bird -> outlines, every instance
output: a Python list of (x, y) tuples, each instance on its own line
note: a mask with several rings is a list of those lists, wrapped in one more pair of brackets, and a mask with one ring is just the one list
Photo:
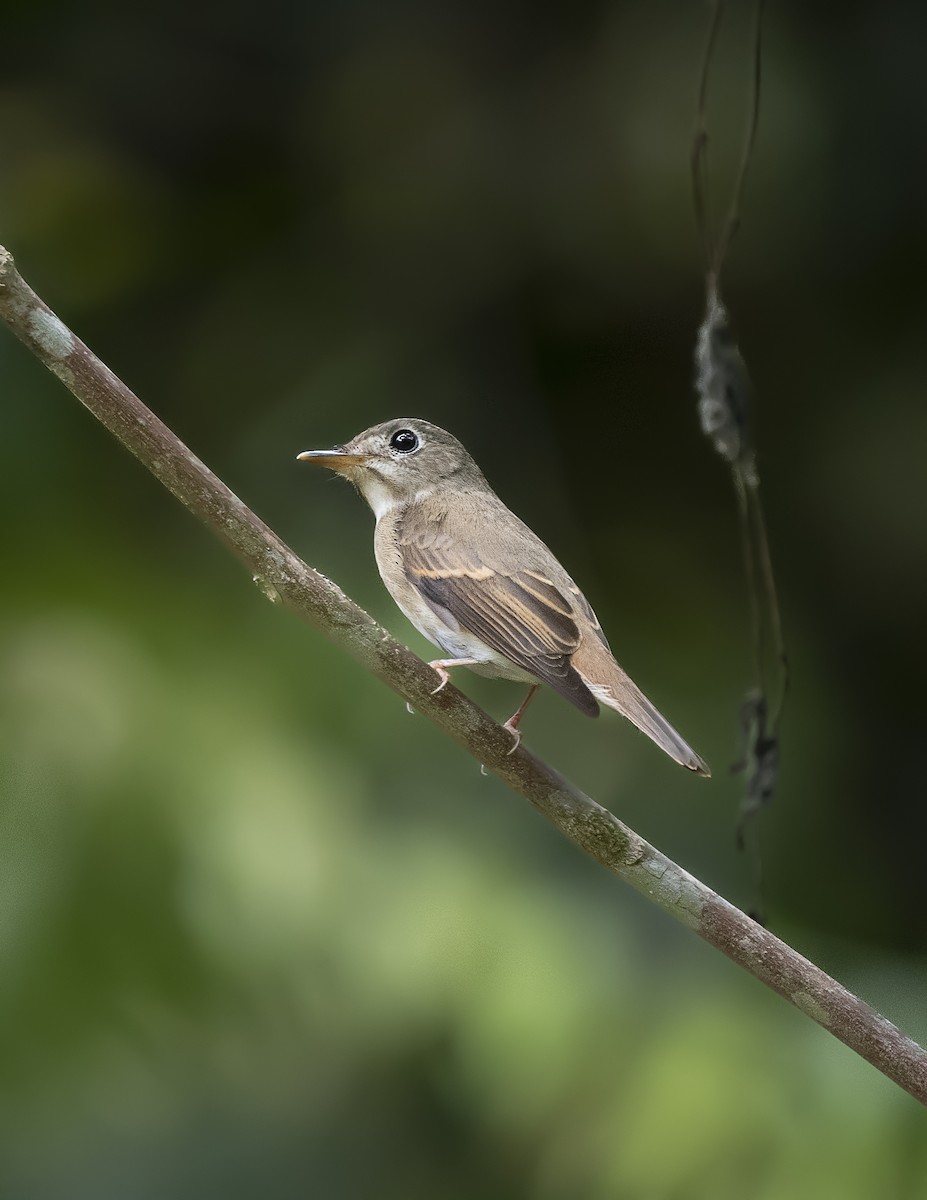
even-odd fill
[(460, 440), (436, 425), (418, 418), (399, 418), (372, 426), (341, 446), (299, 453), (298, 460), (327, 467), (354, 484), (376, 516), (374, 555), (384, 585), (403, 614), (445, 656), (428, 663), (438, 676), (437, 693), (447, 684), (453, 668), (466, 667), (479, 674), (529, 684), (528, 696), (504, 726), (513, 735), (515, 751), (521, 739), (519, 724), (538, 687), (544, 683), (590, 717), (598, 717), (601, 703), (620, 712), (677, 763), (702, 776), (710, 777), (710, 769), (617, 663), (592, 607), (550, 549), (498, 497)]

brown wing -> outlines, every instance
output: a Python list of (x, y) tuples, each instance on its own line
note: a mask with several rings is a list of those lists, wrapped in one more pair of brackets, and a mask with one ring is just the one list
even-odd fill
[(608, 641), (594, 611), (589, 603), (576, 585), (571, 580), (569, 589), (576, 605), (587, 620), (601, 644), (611, 653)]
[(400, 545), (405, 575), (429, 604), (452, 615), (460, 627), (567, 698), (587, 715), (597, 716), (600, 710), (594, 697), (570, 663), (581, 639), (571, 601), (542, 571), (526, 570), (507, 572), (488, 566), (472, 544), (465, 544), (436, 527), (426, 531), (420, 524), (416, 529), (400, 528)]

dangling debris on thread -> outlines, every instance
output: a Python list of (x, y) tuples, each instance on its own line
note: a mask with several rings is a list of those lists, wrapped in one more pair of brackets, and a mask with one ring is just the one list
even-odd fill
[(726, 310), (718, 295), (717, 288), (712, 284), (708, 291), (705, 317), (698, 331), (695, 356), (699, 419), (703, 432), (712, 442), (718, 454), (733, 468), (737, 468), (746, 478), (756, 482), (756, 468), (749, 427), (750, 384), (742, 357), (730, 331)]
[[(729, 209), (716, 242), (711, 235), (707, 211), (704, 180), (708, 140), (706, 120), (707, 92), (711, 63), (723, 14), (723, 0), (714, 0), (698, 89), (696, 129), (691, 160), (695, 218), (705, 257), (706, 312), (697, 335), (695, 354), (695, 385), (698, 396), (698, 413), (702, 430), (731, 471), (736, 493), (749, 598), (755, 681), (739, 709), (743, 757), (732, 769), (745, 772), (746, 785), (736, 830), (737, 847), (745, 850), (747, 826), (753, 817), (772, 802), (776, 789), (779, 759), (779, 725), (788, 684), (788, 669), (776, 588), (762, 506), (752, 424), (752, 391), (747, 370), (730, 328), (727, 310), (721, 298), (720, 277), (728, 249), (740, 223), (740, 205), (758, 127), (760, 95), (763, 0), (757, 0), (754, 39), (752, 96), (745, 137)], [(767, 681), (769, 655), (774, 656), (777, 681), (775, 706), (771, 706)], [(757, 892), (762, 891), (759, 850), (755, 857)]]

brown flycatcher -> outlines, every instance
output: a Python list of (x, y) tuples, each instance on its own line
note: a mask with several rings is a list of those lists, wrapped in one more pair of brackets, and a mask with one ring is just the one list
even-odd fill
[(615, 660), (591, 606), (551, 552), (522, 521), (503, 504), (459, 441), (441, 428), (420, 419), (404, 418), (373, 426), (342, 447), (302, 452), (297, 458), (329, 467), (354, 483), (376, 515), (375, 556), (384, 585), (414, 627), (448, 656), (429, 663), (439, 676), (438, 692), (447, 682), (449, 669), (464, 665), (481, 674), (531, 684), (527, 698), (505, 725), (519, 743), (518, 723), (540, 682), (549, 685), (589, 716), (599, 716), (599, 701), (623, 714), (679, 764), (708, 777), (710, 769), (641, 692)]

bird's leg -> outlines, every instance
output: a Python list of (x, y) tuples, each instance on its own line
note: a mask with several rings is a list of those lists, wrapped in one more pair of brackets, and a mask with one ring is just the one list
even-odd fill
[(509, 720), (504, 723), (503, 728), (513, 735), (514, 743), (512, 747), (508, 752), (510, 756), (519, 746), (521, 739), (521, 734), (518, 729), (520, 721), (530, 702), (537, 691), (539, 685), (533, 685), (530, 689), (525, 699), (517, 710)]
[(440, 681), (438, 687), (433, 690), (432, 695), (439, 693), (450, 680), (449, 669), (461, 666), (469, 666), (478, 664), (479, 660), (472, 658), (464, 658), (433, 660), (428, 665), (438, 674)]

